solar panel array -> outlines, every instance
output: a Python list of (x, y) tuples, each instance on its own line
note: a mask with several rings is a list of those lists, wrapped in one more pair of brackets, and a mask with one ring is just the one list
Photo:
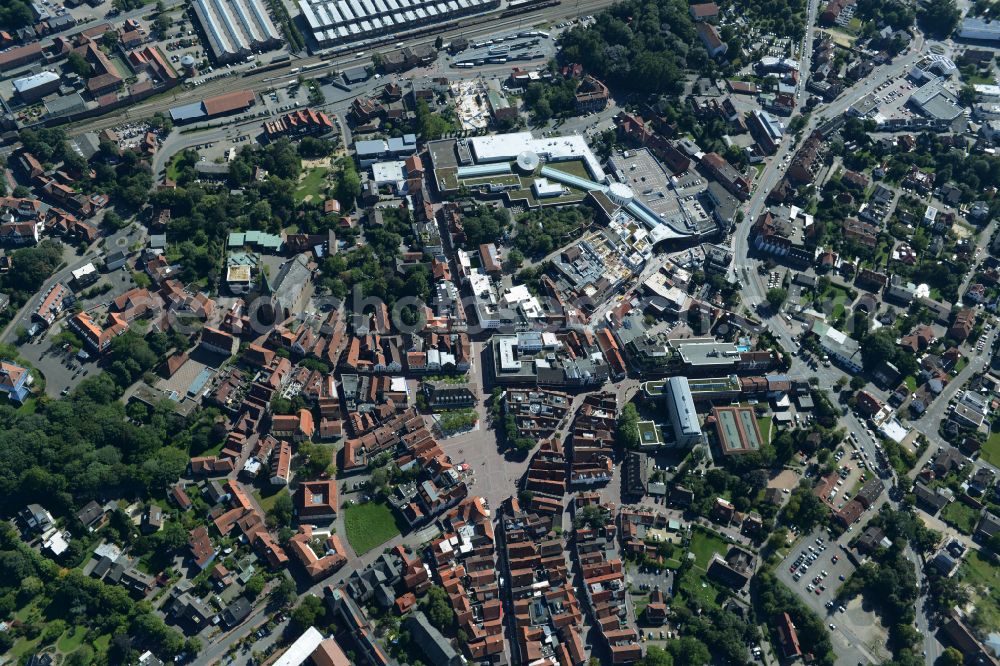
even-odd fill
[(299, 0), (299, 6), (318, 43), (322, 46), (363, 40), (374, 36), (407, 31), (426, 23), (446, 21), (460, 16), (488, 11), (499, 6), (499, 0)]

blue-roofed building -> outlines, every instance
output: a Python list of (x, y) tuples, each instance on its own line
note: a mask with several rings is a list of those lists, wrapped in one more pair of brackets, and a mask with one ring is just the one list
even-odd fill
[(355, 142), (354, 147), (357, 158), (361, 166), (369, 166), (385, 157), (388, 153), (388, 144), (383, 140), (363, 140)]
[(417, 144), (416, 136), (413, 134), (407, 134), (402, 137), (397, 137), (389, 138), (387, 144), (388, 152), (394, 156), (405, 156), (410, 155), (416, 152)]
[(180, 123), (191, 122), (206, 117), (206, 113), (203, 105), (201, 101), (171, 108), (170, 111), (171, 120), (176, 123)]
[(673, 428), (675, 442), (678, 447), (690, 448), (702, 441), (702, 431), (687, 378), (679, 376), (667, 378), (665, 390), (667, 410), (670, 422)]
[(28, 369), (24, 367), (8, 361), (0, 361), (0, 392), (6, 393), (9, 399), (18, 403), (22, 403), (30, 394), (29, 387), (32, 380), (31, 375)]
[(276, 253), (280, 251), (282, 247), (282, 240), (279, 235), (262, 232), (258, 230), (253, 230), (245, 232), (230, 232), (227, 245), (231, 249), (237, 249), (245, 247), (250, 247), (256, 250)]

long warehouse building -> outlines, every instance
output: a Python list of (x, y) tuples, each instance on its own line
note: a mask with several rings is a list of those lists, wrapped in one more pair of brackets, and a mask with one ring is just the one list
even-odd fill
[(195, 0), (194, 9), (208, 40), (210, 48), (217, 62), (224, 63), (248, 56), (256, 51), (266, 51), (280, 47), (282, 42), (281, 35), (275, 26), (261, 0)]
[(499, 7), (499, 0), (299, 0), (300, 9), (318, 45), (324, 47), (360, 41), (383, 35), (405, 32), (429, 23), (437, 23), (467, 15), (485, 12)]

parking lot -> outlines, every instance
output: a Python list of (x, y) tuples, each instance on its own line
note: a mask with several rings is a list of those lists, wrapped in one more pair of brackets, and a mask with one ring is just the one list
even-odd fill
[(895, 78), (876, 88), (873, 93), (879, 105), (878, 110), (881, 115), (887, 118), (912, 118), (917, 113), (905, 105), (918, 85), (904, 76)]
[(863, 608), (859, 599), (843, 606), (833, 603), (838, 591), (855, 568), (840, 545), (830, 540), (824, 531), (817, 530), (801, 538), (778, 568), (777, 577), (795, 592), (806, 605), (820, 615), (831, 631), (835, 650), (845, 663), (852, 664), (881, 661), (886, 635), (873, 613)]

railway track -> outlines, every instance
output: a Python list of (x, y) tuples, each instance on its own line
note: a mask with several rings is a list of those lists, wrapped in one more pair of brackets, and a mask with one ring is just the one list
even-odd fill
[[(276, 79), (293, 75), (290, 69), (307, 67), (321, 63), (325, 66), (309, 70), (310, 75), (325, 73), (328, 69), (339, 69), (370, 61), (370, 46), (359, 46), (354, 53), (346, 54), (335, 60), (329, 60), (320, 55), (289, 61), (285, 67), (257, 72), (247, 76), (234, 75), (210, 81), (196, 88), (178, 88), (110, 115), (85, 120), (65, 126), (69, 135), (75, 136), (88, 132), (98, 132), (121, 124), (124, 120), (146, 118), (158, 112), (164, 112), (175, 106), (226, 93), (249, 89), (256, 92), (271, 87)], [(454, 27), (445, 27), (434, 32), (392, 41), (405, 47), (434, 42), (439, 35), (446, 41), (452, 37), (463, 36), (467, 38), (495, 33), (545, 22), (590, 14), (612, 4), (613, 0), (578, 0), (559, 5), (543, 4), (541, 9), (504, 18), (501, 14), (494, 13), (460, 20)]]

